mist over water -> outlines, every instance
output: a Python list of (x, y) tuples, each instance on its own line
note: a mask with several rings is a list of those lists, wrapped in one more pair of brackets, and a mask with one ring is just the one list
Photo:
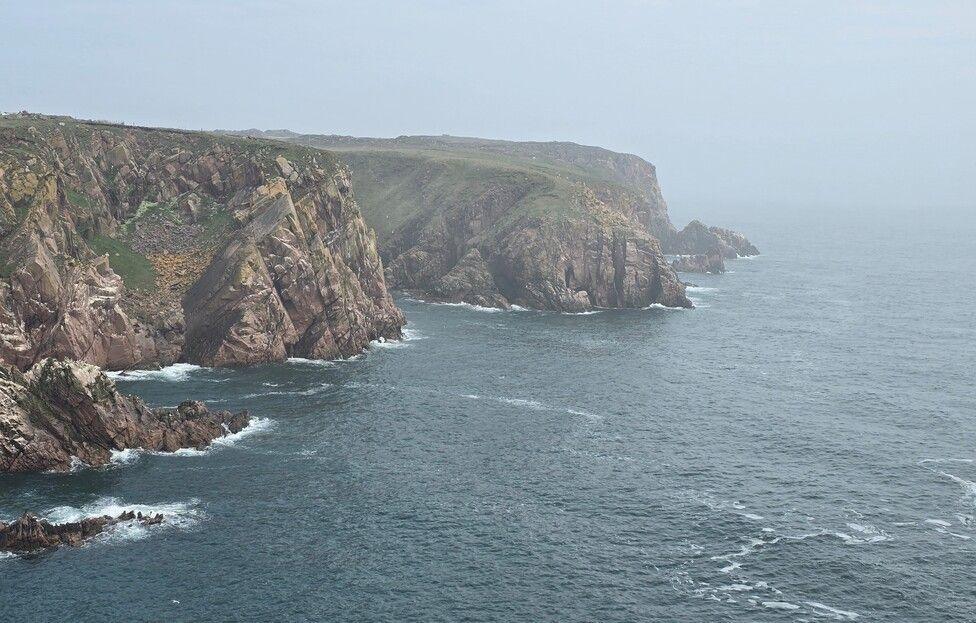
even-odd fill
[(122, 388), (160, 406), (196, 398), (227, 409), (248, 408), (262, 420), (259, 428), (201, 454), (125, 456), (109, 468), (63, 474), (0, 476), (0, 518), (31, 509), (55, 520), (131, 507), (168, 514), (166, 526), (107, 535), (79, 549), (66, 548), (31, 559), (0, 559), (0, 619), (18, 621), (110, 620), (587, 621), (970, 621), (976, 608), (976, 386), (976, 295), (969, 284), (976, 269), (975, 226), (913, 218), (825, 223), (782, 216), (738, 224), (765, 254), (729, 263), (725, 276), (686, 275), (697, 310), (603, 311), (592, 315), (487, 311), (399, 299), (410, 323), (406, 342), (382, 345), (352, 361), (328, 363), (301, 360), (234, 371), (183, 367), (116, 380)]

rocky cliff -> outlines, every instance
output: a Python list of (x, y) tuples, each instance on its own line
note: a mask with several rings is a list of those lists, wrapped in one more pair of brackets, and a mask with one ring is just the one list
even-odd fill
[(0, 472), (68, 471), (77, 460), (92, 467), (110, 462), (112, 451), (132, 448), (169, 452), (188, 447), (202, 449), (218, 437), (241, 430), (250, 422), (247, 413), (212, 412), (199, 402), (184, 402), (175, 409), (150, 409), (138, 398), (120, 394), (111, 380), (94, 365), (49, 359), (36, 364), (25, 373), (12, 366), (0, 366)]
[(259, 140), (78, 121), (68, 118), (21, 114), (0, 117), (0, 359), (25, 369), (45, 357), (72, 358), (115, 369), (188, 361), (205, 365), (238, 365), (291, 357), (334, 358), (360, 353), (372, 338), (398, 338), (404, 319), (387, 292), (376, 242), (351, 194), (348, 172), (332, 154)]
[(510, 304), (565, 311), (578, 311), (595, 307), (641, 307), (654, 303), (672, 306), (689, 306), (682, 286), (663, 254), (735, 257), (757, 251), (739, 233), (705, 226), (707, 236), (696, 238), (698, 223), (680, 232), (672, 225), (653, 165), (636, 156), (567, 142), (517, 142), (443, 136), (405, 136), (387, 139), (297, 134), (283, 130), (264, 132), (253, 130), (238, 133), (333, 150), (349, 163), (366, 220), (377, 230), (390, 286), (419, 292), (427, 298), (505, 307)]
[(260, 134), (267, 137), (338, 151), (354, 172), (354, 182), (367, 221), (376, 228), (391, 287), (414, 291), (429, 299), (504, 307), (512, 305), (571, 312), (601, 307), (690, 306), (683, 287), (644, 222), (667, 221), (666, 205), (657, 186), (654, 168), (637, 157), (569, 143), (517, 143), (448, 137), (404, 137), (389, 140), (297, 135), (281, 131)]

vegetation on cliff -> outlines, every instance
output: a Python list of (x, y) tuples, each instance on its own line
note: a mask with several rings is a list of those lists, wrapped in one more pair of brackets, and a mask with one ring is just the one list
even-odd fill
[(25, 369), (44, 357), (68, 357), (115, 368), (164, 364), (182, 360), (209, 365), (238, 365), (293, 357), (332, 358), (357, 354), (375, 337), (397, 338), (404, 320), (387, 292), (374, 235), (366, 225), (352, 196), (347, 171), (331, 153), (275, 142), (176, 130), (152, 129), (18, 113), (0, 119), (0, 359)]
[(243, 133), (336, 151), (353, 170), (353, 181), (367, 221), (376, 228), (390, 286), (419, 291), (430, 298), (502, 306), (512, 304), (563, 311), (580, 311), (596, 307), (641, 307), (655, 303), (673, 306), (690, 305), (654, 234), (671, 226), (653, 166), (637, 157), (570, 143), (522, 143), (451, 137), (402, 137), (395, 139), (367, 139), (274, 132), (247, 131)]

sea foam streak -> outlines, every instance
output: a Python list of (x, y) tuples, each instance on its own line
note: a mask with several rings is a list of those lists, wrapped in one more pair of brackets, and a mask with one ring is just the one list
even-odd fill
[(178, 363), (156, 370), (138, 370), (116, 371), (106, 371), (105, 374), (115, 380), (159, 380), (171, 382), (179, 382), (187, 380), (192, 373), (206, 369), (197, 365), (185, 363)]

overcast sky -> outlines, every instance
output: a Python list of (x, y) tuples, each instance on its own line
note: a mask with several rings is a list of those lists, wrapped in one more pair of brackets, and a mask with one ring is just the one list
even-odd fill
[(568, 140), (636, 153), (656, 164), (665, 195), (676, 213), (713, 215), (761, 210), (859, 209), (962, 210), (976, 207), (976, 1), (832, 2), (743, 1), (722, 3), (674, 1), (560, 2), (419, 2), (183, 1), (93, 0), (89, 2), (0, 0), (0, 111), (22, 110), (185, 128), (289, 128), (297, 131), (377, 136), (443, 133), (526, 140)]

